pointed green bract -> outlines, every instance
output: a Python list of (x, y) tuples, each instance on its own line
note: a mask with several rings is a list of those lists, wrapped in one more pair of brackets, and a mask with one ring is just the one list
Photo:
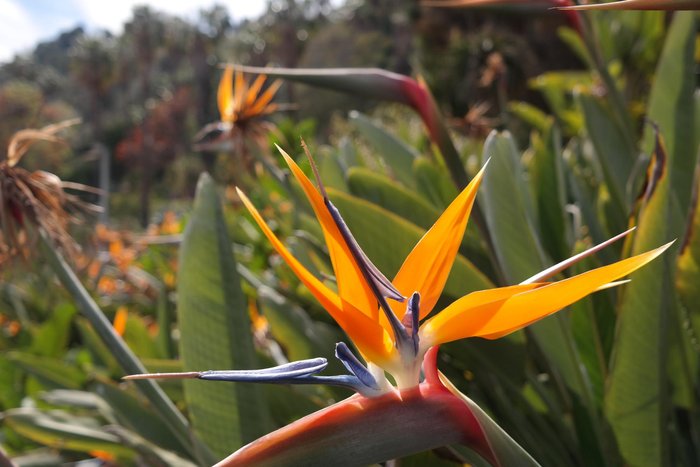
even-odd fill
[[(193, 214), (187, 226), (180, 252), (178, 287), (178, 313), (180, 332), (180, 350), (184, 370), (245, 369), (256, 368), (247, 301), (241, 290), (236, 266), (214, 181), (205, 173), (199, 179)], [(259, 389), (252, 385), (230, 383), (211, 383), (189, 380), (185, 382), (185, 393), (194, 429), (219, 457), (265, 433), (268, 428), (268, 413)]]

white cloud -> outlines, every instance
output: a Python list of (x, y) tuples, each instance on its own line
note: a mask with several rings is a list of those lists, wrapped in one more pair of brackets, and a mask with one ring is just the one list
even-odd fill
[(0, 10), (2, 13), (0, 23), (0, 62), (8, 61), (17, 53), (30, 48), (37, 42), (41, 32), (38, 27), (32, 20), (28, 13), (17, 3), (11, 0), (0, 0)]

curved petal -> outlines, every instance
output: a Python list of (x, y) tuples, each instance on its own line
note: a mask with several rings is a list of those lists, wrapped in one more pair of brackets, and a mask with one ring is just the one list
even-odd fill
[(261, 94), (254, 104), (250, 107), (249, 111), (249, 115), (256, 115), (264, 112), (265, 109), (272, 100), (278, 90), (282, 84), (281, 80), (276, 80)]
[(633, 272), (657, 257), (670, 246), (672, 242), (651, 251), (605, 266), (529, 291), (517, 294), (504, 301), (499, 307), (483, 310), (488, 319), (479, 321), (483, 324), (477, 329), (470, 329), (468, 333), (454, 334), (452, 340), (467, 337), (481, 337), (489, 339), (496, 339), (529, 325), (575, 302), (610, 283)]
[(422, 345), (427, 347), (459, 339), (473, 336), (503, 305), (507, 300), (515, 295), (547, 285), (543, 283), (532, 283), (484, 290), (471, 293), (454, 302), (446, 308), (423, 324), (420, 329), (420, 341)]
[(318, 220), (321, 225), (336, 276), (340, 297), (354, 306), (375, 321), (378, 319), (378, 308), (377, 301), (356, 262), (346, 242), (326, 206), (321, 195), (312, 183), (292, 158), (278, 146), (277, 147), (289, 166), (294, 176), (300, 184), (312, 206)]
[(222, 122), (229, 123), (233, 122), (234, 111), (233, 88), (233, 75), (234, 71), (232, 66), (227, 66), (224, 71), (219, 84), (217, 95), (217, 102)]
[(239, 73), (235, 73), (235, 83), (233, 89), (233, 115), (235, 120), (239, 120), (242, 111), (244, 106), (244, 98), (246, 94), (247, 89), (247, 85), (246, 81), (242, 72), (237, 72)]
[[(396, 288), (405, 296), (409, 296), (414, 292), (419, 292), (421, 296), (420, 318), (427, 316), (433, 308), (441, 294), (453, 264), (463, 237), (474, 201), (486, 167), (486, 163), (479, 172), (443, 213), (435, 223), (422, 238), (407, 257), (396, 276), (393, 282)], [(405, 305), (391, 302), (394, 313), (401, 319), (405, 313)]]
[(263, 85), (267, 78), (267, 76), (263, 74), (259, 74), (255, 80), (248, 90), (246, 97), (245, 103), (245, 107), (248, 108), (254, 104)]
[(237, 192), (244, 204), (277, 252), (285, 261), (300, 280), (310, 291), (346, 333), (368, 360), (380, 363), (388, 359), (393, 349), (392, 341), (384, 329), (377, 323), (366, 316), (327, 287), (304, 267), (289, 251), (272, 231), (244, 193), (237, 188)]

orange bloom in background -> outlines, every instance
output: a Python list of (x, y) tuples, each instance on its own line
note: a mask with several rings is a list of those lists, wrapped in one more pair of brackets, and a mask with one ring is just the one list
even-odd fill
[(330, 289), (308, 271), (290, 252), (270, 228), (243, 192), (238, 191), (243, 202), (278, 253), (351, 339), (369, 364), (369, 369), (382, 387), (390, 388), (384, 370), (393, 376), (400, 390), (418, 385), (421, 365), (426, 351), (433, 346), (468, 337), (499, 338), (520, 329), (561, 309), (600, 289), (616, 285), (615, 281), (626, 276), (660, 255), (670, 244), (664, 245), (651, 251), (556, 282), (545, 280), (577, 261), (628, 234), (631, 230), (547, 270), (520, 284), (469, 293), (429, 319), (424, 319), (430, 314), (442, 292), (463, 237), (486, 165), (455, 199), (409, 254), (393, 281), (389, 281), (375, 268), (356, 243), (319, 181), (320, 192), (289, 155), (278, 148), (304, 191), (315, 212), (323, 231), (338, 285), (338, 293)]
[(195, 149), (201, 151), (228, 151), (237, 149), (237, 145), (241, 144), (245, 138), (249, 138), (261, 145), (266, 141), (268, 132), (272, 129), (271, 125), (260, 118), (282, 109), (284, 106), (272, 102), (282, 83), (278, 79), (263, 90), (267, 77), (260, 74), (250, 85), (246, 80), (242, 71), (236, 72), (233, 67), (227, 66), (224, 71), (218, 87), (217, 102), (220, 115), (220, 121), (208, 124), (195, 136)]
[(172, 211), (168, 211), (164, 213), (162, 222), (160, 223), (159, 230), (160, 235), (174, 235), (182, 232), (182, 226), (180, 220), (176, 214)]
[(113, 322), (113, 328), (117, 334), (123, 337), (126, 330), (126, 325), (128, 318), (128, 314), (129, 314), (127, 306), (120, 306), (117, 310)]

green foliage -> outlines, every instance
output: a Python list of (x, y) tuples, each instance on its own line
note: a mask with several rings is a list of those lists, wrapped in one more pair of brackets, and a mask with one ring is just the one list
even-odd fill
[[(257, 367), (252, 340), (246, 300), (238, 284), (239, 278), (213, 180), (205, 173), (200, 179), (192, 217), (185, 233), (180, 253), (180, 273), (178, 281), (178, 318), (181, 329), (180, 352), (184, 369), (249, 369)], [(241, 446), (266, 433), (269, 418), (259, 390), (254, 385), (238, 384), (214, 384), (198, 381), (185, 381), (185, 394), (194, 428), (218, 457), (222, 457), (231, 450), (231, 446)]]
[[(615, 245), (556, 275), (560, 279), (677, 240), (672, 250), (631, 277), (632, 283), (597, 293), (519, 332), (497, 341), (473, 340), (445, 344), (438, 367), (467, 398), (505, 466), (537, 462), (546, 466), (698, 465), (699, 461), (700, 325), (700, 226), (698, 157), (700, 109), (695, 73), (697, 16), (679, 11), (669, 23), (660, 12), (606, 12), (582, 17), (582, 31), (560, 30), (573, 66), (530, 78), (529, 44), (514, 45), (513, 37), (480, 27), (475, 34), (436, 34), (422, 45), (427, 76), (440, 102), (417, 80), (376, 68), (349, 71), (284, 68), (271, 74), (312, 85), (300, 93), (305, 103), (325, 99), (315, 88), (332, 88), (350, 96), (322, 102), (336, 110), (351, 102), (358, 108), (340, 128), (335, 149), (324, 145), (327, 122), (286, 117), (266, 139), (301, 157), (297, 137), (305, 136), (330, 196), (368, 256), (390, 278), (416, 243), (484, 162), (490, 159), (471, 221), (438, 307), (476, 290), (519, 283), (534, 274), (636, 224), (637, 229), (623, 245)], [(348, 394), (324, 387), (269, 387), (198, 380), (126, 383), (117, 380), (126, 373), (255, 368), (321, 356), (330, 360), (328, 373), (344, 372), (333, 356), (334, 344), (346, 338), (278, 257), (227, 186), (224, 203), (211, 176), (201, 176), (193, 206), (180, 204), (188, 223), (183, 237), (169, 233), (180, 247), (147, 245), (138, 252), (139, 259), (122, 267), (109, 263), (78, 278), (49, 245), (42, 251), (76, 305), (33, 264), (37, 279), (18, 273), (0, 287), (0, 402), (3, 446), (16, 461), (41, 446), (52, 447), (52, 462), (71, 462), (106, 455), (120, 465), (208, 465), (262, 435)], [(196, 33), (180, 20), (169, 21), (149, 9), (138, 9), (118, 45), (129, 50), (128, 59), (119, 59), (116, 44), (70, 36), (73, 61), (51, 65), (72, 71), (93, 98), (109, 100), (127, 94), (144, 100), (192, 74), (208, 101), (197, 95), (176, 119), (213, 120), (214, 77), (196, 55), (186, 62), (173, 51), (197, 46), (201, 57), (231, 42), (250, 62), (350, 66), (345, 48), (374, 49), (362, 66), (385, 64), (392, 42), (376, 32), (355, 38), (356, 22), (381, 26), (399, 35), (399, 21), (358, 6), (350, 23), (337, 22), (305, 47), (276, 33), (293, 18), (314, 35), (323, 15), (305, 15), (298, 2), (284, 2), (289, 19), (268, 11), (267, 50), (256, 48), (256, 23), (239, 26), (237, 39), (231, 39), (228, 19), (215, 9), (204, 15)], [(260, 169), (240, 182), (278, 237), (306, 267), (331, 289), (337, 287), (320, 229), (296, 185)], [(486, 127), (499, 126), (483, 142), (478, 131), (452, 132), (438, 110), (441, 105), (460, 114), (479, 99), (490, 100)], [(39, 112), (37, 102), (49, 88), (0, 78), (0, 97), (20, 109), (17, 122)], [(102, 114), (103, 138), (108, 139), (113, 126), (136, 127), (148, 119), (141, 102), (124, 101)], [(456, 462), (485, 463), (460, 446), (412, 456), (401, 465), (452, 465)], [(507, 80), (475, 89), (492, 51), (503, 54)], [(194, 169), (213, 165), (206, 155), (201, 162), (160, 167), (187, 192)], [(141, 71), (170, 66), (174, 72), (120, 82), (114, 59)], [(371, 113), (364, 97), (408, 105), (416, 114)], [(343, 49), (327, 48), (336, 61), (313, 62), (325, 36)], [(464, 20), (457, 13), (443, 24), (431, 9), (420, 24), (427, 29)], [(120, 306), (128, 308), (126, 324), (117, 334), (111, 322)], [(536, 106), (513, 81), (539, 94), (546, 106)], [(244, 163), (238, 154), (221, 156), (234, 171)], [(117, 292), (104, 291), (102, 278), (117, 278)], [(0, 137), (6, 139), (17, 123), (3, 120)], [(116, 108), (133, 117), (129, 122), (114, 123)], [(266, 163), (282, 165), (280, 157), (268, 147)], [(159, 45), (165, 36), (173, 39), (173, 48)], [(185, 140), (166, 142), (184, 151)], [(123, 199), (140, 206), (130, 193)]]
[[(621, 305), (620, 327), (616, 342), (616, 354), (612, 364), (610, 384), (606, 397), (606, 412), (615, 432), (624, 458), (634, 465), (659, 465), (669, 462), (669, 442), (665, 422), (668, 416), (668, 399), (665, 369), (669, 358), (669, 351), (673, 346), (669, 329), (673, 329), (678, 318), (676, 296), (673, 292), (677, 249), (674, 249), (660, 261), (636, 273)], [(635, 253), (682, 236), (690, 197), (690, 182), (696, 163), (697, 148), (689, 150), (694, 141), (690, 131), (693, 119), (693, 87), (688, 84), (693, 78), (691, 65), (694, 47), (695, 21), (693, 14), (678, 14), (671, 26), (650, 98), (649, 119), (658, 123), (662, 134), (669, 139), (667, 145), (653, 147), (655, 159), (665, 164), (664, 171), (654, 190), (638, 216), (639, 233), (635, 238), (631, 251)]]

